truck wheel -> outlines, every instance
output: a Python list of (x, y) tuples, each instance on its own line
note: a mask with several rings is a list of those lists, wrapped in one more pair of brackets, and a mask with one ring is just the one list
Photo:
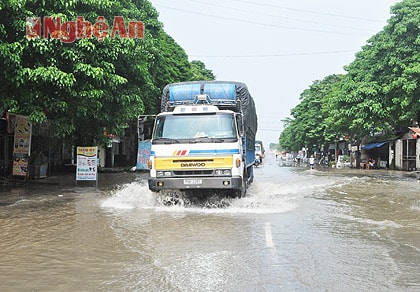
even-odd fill
[(247, 178), (245, 177), (244, 176), (243, 183), (242, 189), (241, 189), (239, 198), (244, 197), (246, 196), (247, 192), (247, 186), (248, 186), (247, 182)]
[(243, 175), (243, 177), (241, 189), (236, 190), (235, 193), (235, 197), (240, 198), (245, 197), (247, 192), (247, 188), (248, 182), (247, 184), (248, 176), (246, 169), (245, 168)]
[(244, 186), (240, 189), (236, 189), (234, 192), (234, 196), (232, 197), (237, 198), (241, 198), (246, 196), (246, 186)]

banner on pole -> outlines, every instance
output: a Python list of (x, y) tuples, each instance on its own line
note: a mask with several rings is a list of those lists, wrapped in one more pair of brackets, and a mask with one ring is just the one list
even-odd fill
[(97, 181), (97, 156), (98, 150), (96, 146), (94, 147), (77, 147), (77, 156), (76, 179), (78, 181)]
[(13, 162), (12, 175), (15, 176), (26, 176), (28, 172), (28, 156), (26, 155), (14, 155)]
[(138, 146), (137, 160), (136, 169), (139, 170), (145, 170), (149, 169), (148, 166), (148, 161), (150, 157), (151, 147), (151, 142), (149, 141), (139, 141)]
[(28, 173), (28, 164), (30, 152), (31, 144), (31, 137), (32, 129), (30, 121), (28, 116), (16, 115), (12, 114), (8, 114), (7, 118), (9, 119), (11, 127), (10, 127), (9, 131), (14, 133), (13, 159), (12, 176), (26, 176)]

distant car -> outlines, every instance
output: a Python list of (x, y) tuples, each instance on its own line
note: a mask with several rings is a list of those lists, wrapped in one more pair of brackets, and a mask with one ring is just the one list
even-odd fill
[(261, 161), (265, 156), (265, 151), (262, 141), (258, 141), (258, 139), (255, 143), (256, 155), (258, 151), (258, 153), (261, 158)]

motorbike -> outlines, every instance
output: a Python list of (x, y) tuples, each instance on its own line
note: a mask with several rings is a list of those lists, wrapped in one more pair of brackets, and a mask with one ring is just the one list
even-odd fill
[(261, 164), (262, 160), (260, 155), (258, 154), (256, 154), (255, 157), (254, 166), (257, 167)]

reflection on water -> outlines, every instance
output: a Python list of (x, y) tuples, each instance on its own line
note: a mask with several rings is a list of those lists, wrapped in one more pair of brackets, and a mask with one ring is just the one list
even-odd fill
[(29, 188), (13, 188), (0, 193), (0, 290), (83, 291), (111, 290), (122, 291), (272, 291), (285, 290), (380, 291), (413, 290), (420, 289), (420, 204), (419, 181), (399, 173), (375, 171), (293, 168), (280, 167), (268, 157), (263, 165), (255, 170), (256, 179), (245, 198), (237, 199), (213, 196), (207, 201), (190, 201), (166, 207), (161, 198), (147, 189), (147, 175), (142, 173), (107, 174), (103, 179), (99, 190), (46, 185)]

